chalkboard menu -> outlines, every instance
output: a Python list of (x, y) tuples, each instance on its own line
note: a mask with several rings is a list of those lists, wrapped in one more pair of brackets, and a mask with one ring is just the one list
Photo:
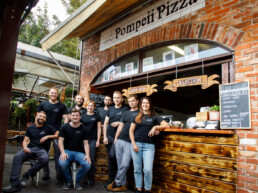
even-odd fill
[(238, 83), (227, 84), (221, 85), (219, 86), (220, 98), (220, 125), (221, 129), (250, 129), (251, 127), (250, 101), (249, 82), (240, 82)]
[(96, 104), (96, 108), (97, 108), (104, 105), (103, 103), (104, 101), (105, 95), (98, 94), (92, 93), (90, 93), (90, 100), (93, 100)]

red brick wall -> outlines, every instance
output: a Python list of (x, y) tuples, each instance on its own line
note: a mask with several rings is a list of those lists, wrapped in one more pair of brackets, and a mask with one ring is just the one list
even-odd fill
[(258, 0), (206, 0), (206, 7), (187, 15), (177, 20), (170, 22), (152, 30), (101, 52), (99, 52), (100, 34), (96, 34), (83, 41), (82, 69), (81, 80), (81, 94), (87, 97), (89, 89), (89, 84), (96, 74), (105, 66), (117, 58), (128, 53), (146, 46), (161, 42), (178, 39), (199, 39), (215, 41), (235, 50), (236, 77), (236, 81), (250, 80), (252, 124), (251, 130), (236, 130), (240, 138), (239, 154), (238, 193), (252, 193), (258, 191), (258, 100), (258, 25)]

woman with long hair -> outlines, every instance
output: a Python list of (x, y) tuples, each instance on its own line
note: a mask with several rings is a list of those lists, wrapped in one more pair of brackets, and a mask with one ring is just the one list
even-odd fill
[(153, 176), (152, 173), (154, 157), (155, 152), (154, 135), (159, 134), (159, 130), (165, 128), (169, 128), (168, 123), (158, 116), (154, 110), (152, 103), (148, 97), (143, 97), (140, 102), (140, 110), (134, 121), (131, 124), (129, 133), (131, 141), (131, 152), (133, 161), (134, 169), (134, 173), (136, 188), (136, 193), (142, 192), (142, 186), (143, 182), (142, 177), (142, 161), (143, 163), (144, 183), (145, 193), (150, 193), (152, 186), (152, 180)]
[(83, 124), (87, 129), (87, 130), (89, 137), (90, 154), (91, 160), (92, 163), (91, 168), (88, 174), (88, 181), (89, 185), (94, 185), (94, 181), (95, 165), (95, 161), (96, 147), (99, 147), (100, 143), (101, 131), (101, 119), (99, 115), (93, 112), (96, 106), (95, 102), (91, 100), (89, 100), (88, 102), (87, 100), (86, 106), (87, 112), (83, 114), (82, 113), (81, 121)]

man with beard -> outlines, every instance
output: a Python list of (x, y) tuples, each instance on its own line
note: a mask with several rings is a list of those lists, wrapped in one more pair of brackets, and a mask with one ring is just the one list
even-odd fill
[(108, 110), (112, 104), (112, 100), (111, 96), (107, 95), (106, 95), (104, 99), (104, 105), (106, 106), (102, 107), (100, 107), (97, 109), (97, 113), (100, 117), (101, 119), (101, 123), (103, 126), (105, 119), (105, 118), (107, 114)]
[(74, 101), (75, 102), (75, 106), (68, 108), (68, 113), (70, 113), (73, 108), (74, 110), (74, 108), (80, 111), (82, 115), (87, 112), (87, 109), (83, 107), (84, 101), (84, 100), (83, 96), (79, 95), (76, 95)]
[[(8, 193), (17, 192), (21, 191), (21, 186), (26, 186), (27, 181), (29, 177), (33, 177), (42, 167), (48, 163), (48, 154), (46, 150), (48, 147), (48, 140), (53, 139), (58, 137), (58, 131), (50, 125), (46, 123), (46, 114), (43, 110), (37, 113), (36, 120), (36, 124), (28, 127), (22, 145), (23, 149), (21, 150), (14, 156), (12, 166), (10, 177), (10, 186), (2, 189), (3, 193)], [(25, 161), (31, 158), (35, 158), (39, 158), (35, 165), (34, 165), (23, 175), (21, 183), (19, 180), (22, 164)]]
[[(46, 112), (47, 118), (46, 123), (50, 124), (52, 126), (57, 130), (59, 131), (60, 127), (61, 127), (62, 119), (64, 119), (64, 123), (68, 123), (69, 120), (66, 105), (58, 101), (58, 92), (57, 88), (53, 87), (49, 89), (49, 100), (41, 103), (38, 109), (38, 111), (42, 111)], [(60, 179), (61, 181), (61, 176), (59, 175), (58, 160), (60, 155), (60, 151), (58, 147), (58, 139), (55, 139), (53, 142), (54, 151), (55, 155), (54, 154), (55, 161), (56, 179), (58, 183), (59, 181)], [(44, 169), (44, 174), (42, 178), (44, 180), (49, 180), (49, 170), (48, 163)], [(50, 148), (50, 144), (49, 142), (49, 146)]]

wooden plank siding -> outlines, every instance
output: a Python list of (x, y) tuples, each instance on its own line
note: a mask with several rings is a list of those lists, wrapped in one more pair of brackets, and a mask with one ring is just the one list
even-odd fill
[(108, 180), (108, 159), (107, 152), (106, 148), (104, 144), (99, 144), (101, 145), (97, 148), (96, 149), (95, 167), (95, 173), (94, 178), (96, 182), (103, 182)]
[(153, 188), (152, 192), (159, 193), (167, 193), (172, 192), (179, 193), (211, 193), (215, 192), (226, 193), (236, 193), (237, 175), (238, 141), (238, 137), (234, 135), (206, 134), (190, 134), (184, 133), (162, 132), (158, 138), (159, 138), (156, 142), (156, 149), (153, 176)]

